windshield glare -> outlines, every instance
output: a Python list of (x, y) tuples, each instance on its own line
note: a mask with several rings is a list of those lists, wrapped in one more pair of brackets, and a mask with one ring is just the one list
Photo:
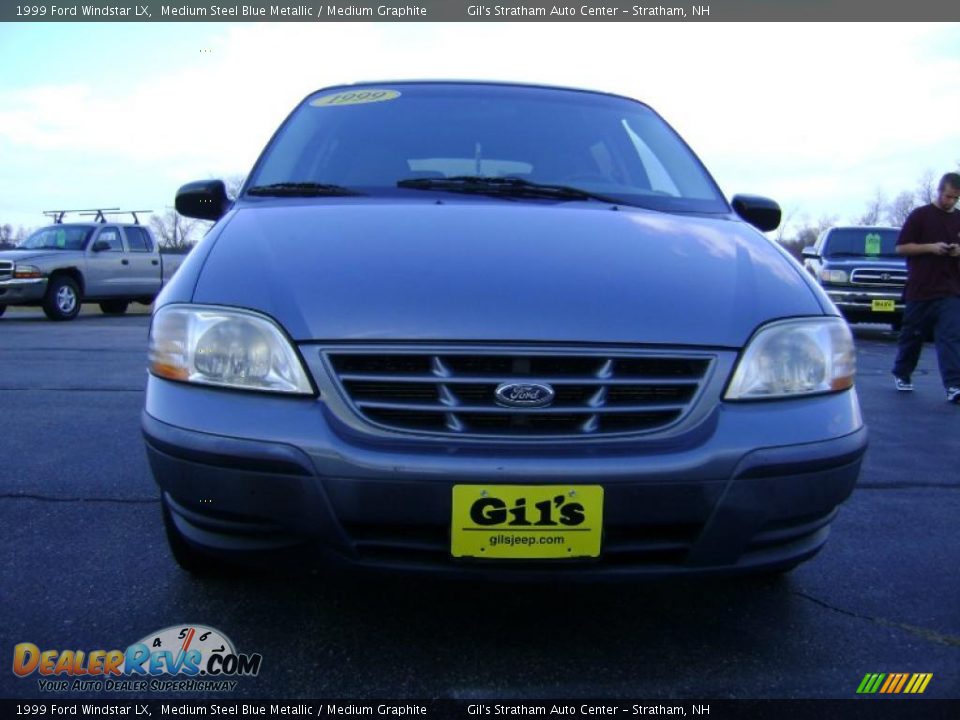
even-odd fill
[(891, 228), (847, 228), (831, 230), (825, 241), (825, 249), (823, 254), (828, 257), (837, 256), (898, 256), (895, 249), (899, 231)]
[(285, 123), (260, 160), (247, 187), (287, 183), (323, 183), (359, 189), (371, 194), (412, 193), (395, 187), (398, 180), (464, 176), (515, 177), (539, 183), (572, 186), (632, 203), (664, 210), (724, 213), (730, 210), (709, 175), (679, 137), (649, 107), (623, 98), (583, 92), (507, 86), (403, 85), (330, 89), (308, 98)]
[(84, 249), (87, 240), (93, 229), (88, 226), (57, 225), (38, 230), (23, 241), (18, 247), (22, 249), (80, 250)]

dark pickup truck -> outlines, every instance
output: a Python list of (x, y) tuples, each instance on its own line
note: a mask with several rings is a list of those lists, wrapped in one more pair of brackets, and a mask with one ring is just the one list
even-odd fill
[(899, 329), (904, 309), (902, 295), (906, 279), (906, 262), (895, 250), (899, 227), (848, 226), (830, 228), (821, 234), (814, 245), (803, 250), (804, 267), (814, 276), (849, 323), (889, 323), (895, 331)]

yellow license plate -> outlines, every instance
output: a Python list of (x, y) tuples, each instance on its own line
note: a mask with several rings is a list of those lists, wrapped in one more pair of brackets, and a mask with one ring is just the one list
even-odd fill
[(521, 486), (492, 484), (488, 485), (457, 485), (453, 487), (451, 526), (451, 553), (455, 557), (506, 559), (549, 559), (583, 557), (598, 557), (600, 553), (603, 512), (603, 488), (599, 486)]
[(872, 302), (872, 311), (879, 312), (891, 312), (895, 311), (895, 300), (874, 299)]

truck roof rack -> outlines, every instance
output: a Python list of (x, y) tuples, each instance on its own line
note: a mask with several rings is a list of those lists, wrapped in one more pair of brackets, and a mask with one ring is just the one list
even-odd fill
[(64, 215), (71, 213), (75, 213), (81, 216), (94, 216), (94, 221), (98, 223), (107, 223), (106, 216), (109, 215), (128, 214), (132, 215), (135, 224), (140, 225), (137, 213), (151, 213), (153, 210), (122, 210), (118, 208), (95, 208), (93, 209), (65, 210), (58, 210), (44, 211), (43, 214), (53, 218), (55, 224), (62, 224)]
[(151, 213), (153, 210), (122, 210), (113, 208), (108, 209), (84, 211), (79, 213), (82, 216), (95, 215), (95, 222), (102, 223), (106, 222), (106, 215), (115, 215), (128, 214), (132, 215), (135, 224), (140, 225), (137, 213)]
[(53, 218), (54, 224), (62, 224), (64, 216), (69, 213), (88, 214), (95, 213), (99, 213), (101, 218), (104, 212), (113, 211), (119, 211), (119, 208), (109, 208), (95, 209), (63, 210), (55, 210), (43, 211), (43, 215)]

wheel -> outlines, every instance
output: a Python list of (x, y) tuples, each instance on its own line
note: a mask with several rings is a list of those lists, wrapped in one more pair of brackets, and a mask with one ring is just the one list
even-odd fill
[(43, 311), (49, 319), (59, 321), (73, 320), (79, 313), (81, 308), (81, 302), (77, 283), (70, 276), (60, 275), (54, 277), (50, 282), (43, 303)]
[(4, 305), (0, 304), (0, 315), (1, 317), (4, 313), (6, 309), (6, 305)]
[(163, 522), (167, 540), (172, 555), (179, 566), (186, 571), (196, 575), (210, 575), (224, 572), (223, 564), (189, 544), (189, 543), (177, 527), (166, 497), (163, 497), (161, 501)]
[(105, 301), (100, 303), (99, 306), (103, 314), (112, 315), (123, 315), (127, 310), (129, 302), (124, 300), (112, 300), (110, 301)]

